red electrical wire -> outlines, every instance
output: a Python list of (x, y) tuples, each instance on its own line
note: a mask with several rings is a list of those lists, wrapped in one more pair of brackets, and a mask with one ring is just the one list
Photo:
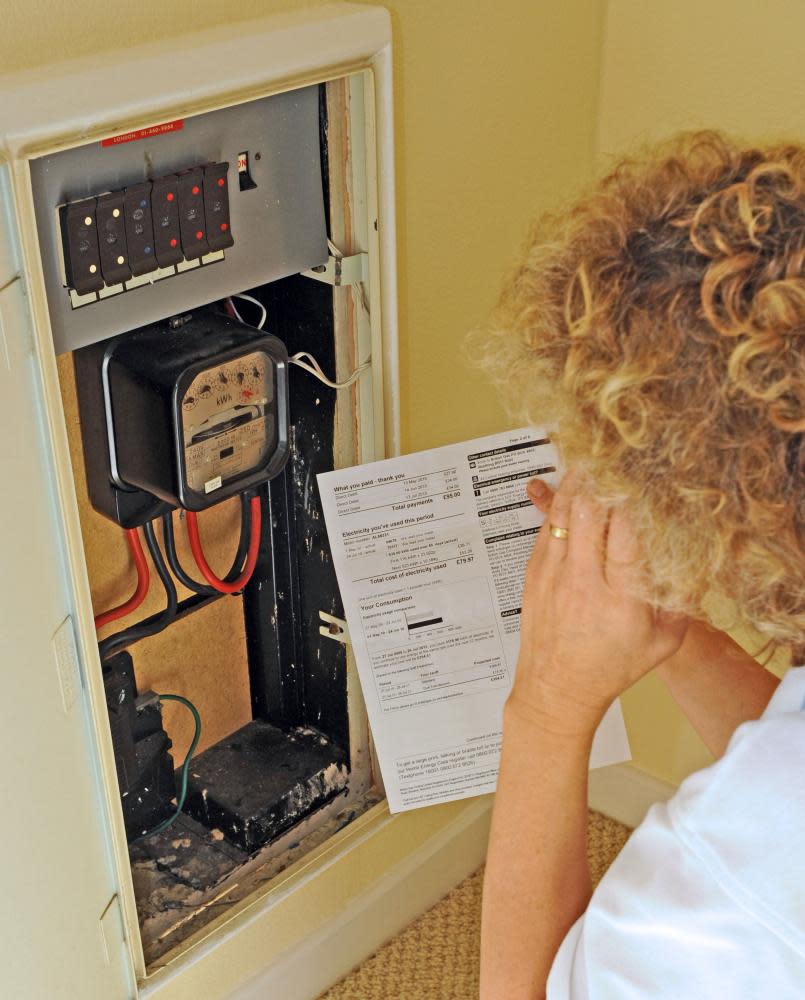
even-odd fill
[(259, 497), (252, 497), (250, 502), (251, 524), (249, 544), (245, 566), (240, 576), (232, 582), (225, 581), (216, 576), (206, 561), (202, 548), (196, 514), (191, 511), (186, 511), (186, 521), (191, 550), (198, 569), (209, 585), (221, 593), (231, 594), (243, 589), (253, 574), (258, 554), (261, 530), (261, 509)]
[(137, 571), (137, 586), (133, 595), (125, 603), (95, 616), (94, 621), (96, 630), (105, 625), (129, 614), (142, 604), (149, 590), (150, 576), (148, 565), (142, 548), (137, 529), (125, 529), (125, 534)]

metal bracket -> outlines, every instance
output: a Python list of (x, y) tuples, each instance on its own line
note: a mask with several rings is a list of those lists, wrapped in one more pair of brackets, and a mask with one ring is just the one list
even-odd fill
[(331, 255), (328, 258), (327, 264), (302, 272), (303, 276), (335, 286), (352, 285), (366, 281), (366, 274), (368, 266), (368, 253), (359, 253), (351, 256), (338, 257)]
[(327, 624), (319, 626), (319, 631), (322, 636), (332, 639), (346, 645), (350, 645), (351, 641), (348, 628), (346, 621), (320, 610), (319, 613), (320, 620)]

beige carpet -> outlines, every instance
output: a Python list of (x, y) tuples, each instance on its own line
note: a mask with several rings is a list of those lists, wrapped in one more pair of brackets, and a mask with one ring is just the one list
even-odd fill
[[(468, 878), (438, 903), (339, 983), (323, 995), (319, 1000), (477, 1000), (479, 989), (479, 960), (480, 908), (483, 873), (482, 869)], [(628, 828), (598, 813), (589, 812), (588, 853), (594, 885), (598, 882), (623, 846), (630, 832)]]

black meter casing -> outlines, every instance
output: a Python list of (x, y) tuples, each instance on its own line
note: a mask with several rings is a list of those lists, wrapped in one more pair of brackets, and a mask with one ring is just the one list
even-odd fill
[[(197, 512), (271, 479), (283, 470), (289, 453), (288, 360), (284, 343), (274, 336), (241, 323), (209, 307), (187, 316), (146, 326), (80, 352), (75, 364), (84, 431), (85, 416), (92, 416), (84, 445), (90, 499), (96, 509), (127, 527), (133, 527), (173, 507)], [(104, 422), (103, 441), (97, 433), (99, 418)]]
[(247, 326), (212, 309), (204, 309), (183, 320), (163, 321), (112, 340), (103, 355), (102, 374), (112, 482), (121, 489), (136, 487), (185, 510), (198, 511), (269, 480), (283, 469), (288, 457), (288, 361), (285, 346), (278, 338)]

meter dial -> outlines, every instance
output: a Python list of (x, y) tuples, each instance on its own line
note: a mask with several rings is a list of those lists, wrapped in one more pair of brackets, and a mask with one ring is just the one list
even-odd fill
[(265, 363), (258, 360), (249, 366), (249, 375), (255, 384), (259, 384), (264, 377), (265, 373)]
[(182, 416), (185, 472), (188, 486), (200, 494), (209, 493), (240, 478), (247, 477), (267, 464), (276, 447), (277, 435), (274, 401), (274, 375), (270, 359), (260, 350), (239, 359), (215, 366), (196, 375), (184, 394), (182, 401)]
[(265, 364), (260, 362), (248, 361), (239, 366), (235, 375), (236, 385), (244, 402), (260, 400), (262, 396), (261, 388), (265, 375)]

